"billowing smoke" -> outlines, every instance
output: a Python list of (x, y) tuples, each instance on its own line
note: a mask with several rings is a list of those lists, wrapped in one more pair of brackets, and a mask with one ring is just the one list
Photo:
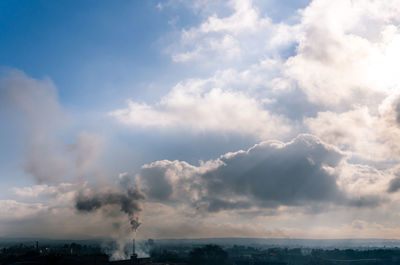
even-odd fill
[(132, 218), (130, 222), (131, 226), (133, 231), (136, 232), (138, 228), (141, 224), (139, 221), (138, 217), (134, 218)]
[[(123, 212), (130, 216), (134, 216), (138, 212), (141, 210), (141, 205), (139, 201), (145, 198), (143, 194), (138, 190), (130, 186), (126, 191), (113, 191), (95, 192), (91, 190), (89, 191), (79, 193), (77, 197), (76, 205), (76, 209), (83, 212), (89, 212), (93, 211), (109, 206), (115, 206), (119, 208)], [(135, 223), (133, 223), (133, 227), (137, 227)]]
[[(141, 202), (144, 198), (143, 194), (130, 183), (131, 178), (126, 174), (120, 175), (120, 185), (98, 185), (97, 189), (89, 188), (91, 180), (88, 176), (98, 177), (104, 174), (103, 169), (97, 162), (102, 150), (103, 136), (84, 131), (79, 131), (70, 139), (66, 139), (64, 133), (70, 128), (69, 117), (59, 102), (56, 87), (49, 79), (39, 80), (28, 77), (21, 71), (11, 69), (0, 72), (0, 105), (11, 121), (15, 121), (23, 129), (24, 135), (23, 145), (25, 153), (21, 163), (25, 172), (33, 177), (35, 181), (47, 189), (57, 190), (52, 194), (65, 195), (56, 185), (68, 185), (71, 189), (71, 199), (62, 200), (74, 204), (75, 211), (70, 214), (79, 213), (82, 217), (82, 213), (91, 214), (86, 216), (92, 222), (96, 222), (100, 214), (104, 227), (109, 227), (102, 234), (116, 239), (119, 250), (124, 249), (131, 240), (139, 226), (139, 214), (142, 208)], [(115, 259), (124, 258), (127, 256), (113, 253)], [(98, 188), (101, 186), (108, 188)]]
[(80, 212), (87, 213), (98, 211), (102, 211), (105, 219), (109, 220), (113, 227), (114, 232), (113, 236), (116, 241), (116, 249), (111, 254), (111, 259), (115, 260), (128, 258), (130, 254), (128, 249), (126, 247), (133, 237), (134, 238), (137, 230), (141, 223), (139, 221), (139, 214), (142, 209), (142, 202), (145, 198), (145, 195), (135, 187), (129, 187), (125, 189), (92, 190), (90, 189), (79, 192), (76, 198), (75, 208)]

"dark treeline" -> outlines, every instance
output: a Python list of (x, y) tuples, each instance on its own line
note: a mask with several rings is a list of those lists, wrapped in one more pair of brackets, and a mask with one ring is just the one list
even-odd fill
[(330, 250), (318, 249), (296, 248), (258, 248), (246, 246), (236, 246), (225, 248), (215, 245), (207, 245), (192, 248), (181, 246), (157, 248), (153, 249), (151, 253), (152, 260), (160, 262), (169, 262), (182, 263), (192, 265), (263, 265), (312, 265), (349, 264), (366, 265), (372, 264), (389, 265), (400, 264), (400, 248), (386, 249), (361, 249), (363, 250), (349, 249), (342, 250), (336, 249)]
[[(388, 265), (400, 264), (400, 248), (354, 249), (322, 249), (300, 248), (237, 246), (199, 245), (195, 246), (191, 245), (161, 245), (153, 244), (149, 251), (151, 264), (223, 265), (321, 265), (342, 264), (367, 265), (371, 264)], [(48, 246), (38, 246), (38, 244), (29, 245), (19, 244), (0, 248), (0, 265), (23, 264), (108, 264), (108, 257), (103, 251), (100, 245), (82, 245), (73, 243)]]
[(38, 244), (25, 244), (22, 243), (14, 245), (4, 246), (0, 249), (0, 265), (17, 264), (57, 264), (66, 257), (72, 258), (85, 259), (96, 260), (96, 257), (103, 257), (105, 256), (100, 246), (95, 244), (91, 245), (73, 243), (69, 244), (56, 244), (39, 246)]

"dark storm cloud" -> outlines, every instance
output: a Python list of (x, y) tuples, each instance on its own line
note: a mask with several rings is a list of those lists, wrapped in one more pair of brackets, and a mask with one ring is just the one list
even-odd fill
[(227, 155), (220, 158), (224, 165), (207, 173), (203, 177), (206, 181), (209, 194), (232, 194), (249, 196), (261, 202), (291, 205), (300, 204), (305, 201), (324, 201), (335, 200), (341, 194), (336, 183), (336, 176), (329, 173), (324, 167), (326, 166), (335, 167), (344, 155), (340, 151), (324, 144), (315, 137), (307, 135), (298, 136), (294, 141), (287, 144), (283, 144), (275, 142), (268, 142), (257, 145), (246, 152), (239, 152), (233, 155)]
[(376, 207), (387, 201), (387, 198), (381, 196), (375, 195), (366, 195), (356, 198), (349, 198), (346, 203), (348, 205), (354, 207)]
[(144, 167), (138, 178), (150, 199), (166, 203), (179, 201), (191, 205), (197, 209), (212, 212), (224, 210), (249, 209), (253, 207), (260, 208), (275, 208), (282, 205), (291, 206), (304, 206), (324, 203), (356, 207), (375, 207), (383, 201), (379, 196), (366, 195), (360, 196), (343, 191), (337, 183), (338, 176), (334, 168), (338, 167), (341, 161), (345, 158), (345, 154), (335, 147), (327, 144), (312, 135), (300, 135), (290, 142), (269, 141), (258, 144), (246, 151), (240, 151), (223, 155), (219, 159), (202, 164), (198, 167), (179, 161), (158, 161)]
[(396, 192), (400, 190), (400, 176), (396, 176), (390, 181), (389, 186), (387, 191), (390, 193), (392, 193)]
[(142, 176), (141, 174), (142, 179), (146, 184), (146, 194), (151, 198), (155, 198), (159, 200), (166, 200), (171, 197), (173, 190), (172, 186), (165, 177), (166, 171), (165, 166), (152, 166), (154, 167), (149, 167), (142, 170)]
[(400, 97), (394, 102), (394, 106), (393, 106), (394, 108), (396, 119), (397, 124), (400, 125)]
[(247, 209), (251, 207), (252, 207), (252, 203), (248, 201), (233, 201), (233, 202), (216, 198), (212, 199), (206, 199), (202, 202), (201, 202), (196, 205), (200, 210), (203, 206), (209, 212), (218, 212), (222, 210), (234, 210)]

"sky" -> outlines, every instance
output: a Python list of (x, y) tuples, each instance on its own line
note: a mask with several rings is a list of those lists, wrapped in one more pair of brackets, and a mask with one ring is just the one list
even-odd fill
[(399, 165), (400, 153), (400, 4), (395, 0), (376, 1), (370, 0), (279, 0), (107, 1), (5, 1), (0, 3), (0, 237), (92, 238), (116, 238), (123, 244), (135, 234), (139, 238), (196, 238), (219, 237), (293, 238), (400, 238), (400, 169)]

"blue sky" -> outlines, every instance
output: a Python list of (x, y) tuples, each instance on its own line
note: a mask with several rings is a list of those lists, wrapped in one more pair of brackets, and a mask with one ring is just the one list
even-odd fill
[[(399, 25), (400, 9), (395, 1), (380, 2), (355, 0), (269, 1), (149, 0), (145, 1), (1, 1), (0, 6), (0, 144), (0, 236), (36, 236), (41, 233), (50, 237), (113, 237), (131, 234), (129, 219), (140, 218), (143, 222), (138, 237), (295, 237), (318, 238), (347, 237), (400, 237), (397, 212), (399, 198), (399, 85), (398, 72), (400, 33)], [(116, 194), (118, 198), (128, 198), (135, 207), (124, 213), (118, 202), (103, 200), (100, 207), (83, 213), (76, 205), (86, 198), (99, 199), (108, 194)], [(121, 222), (121, 230), (115, 231), (111, 224)]]
[[(1, 48), (1, 60), (3, 65), (22, 69), (28, 74), (37, 78), (50, 77), (59, 88), (60, 100), (67, 106), (77, 107), (89, 104), (90, 108), (100, 100), (104, 104), (107, 98), (115, 98), (118, 93), (112, 92), (111, 84), (115, 82), (132, 86), (151, 80), (151, 76), (167, 66), (169, 62), (168, 58), (160, 52), (160, 46), (157, 42), (165, 32), (172, 31), (168, 23), (168, 15), (161, 12), (155, 7), (155, 3), (150, 1), (121, 1), (116, 5), (106, 1), (82, 1), (78, 6), (74, 3), (69, 1), (36, 1), (21, 3), (13, 1), (3, 1), (1, 11), (1, 29), (2, 33)], [(93, 93), (97, 93), (97, 97), (92, 97)], [(136, 90), (131, 88), (128, 93)]]
[[(180, 76), (169, 77), (171, 72), (179, 72), (179, 66), (172, 69), (169, 57), (163, 53), (162, 39), (170, 32), (175, 30), (167, 22), (173, 16), (180, 13), (179, 20), (189, 24), (195, 21), (194, 17), (185, 16), (185, 12), (177, 8), (169, 12), (161, 12), (156, 6), (158, 2), (144, 1), (120, 1), (117, 6), (109, 1), (83, 1), (78, 4), (68, 1), (28, 1), (23, 3), (12, 1), (2, 1), (0, 11), (1, 23), (0, 59), (2, 67), (21, 69), (29, 76), (40, 79), (49, 77), (57, 87), (60, 103), (66, 108), (80, 116), (90, 112), (97, 114), (105, 112), (128, 97), (151, 99), (158, 97), (153, 91), (149, 91), (149, 84), (154, 83), (156, 75), (158, 83), (172, 83)], [(8, 147), (3, 150), (4, 161), (10, 162), (7, 158), (15, 148)], [(165, 88), (154, 88), (156, 93)], [(12, 154), (14, 159), (21, 153)]]
[[(0, 59), (2, 67), (23, 70), (28, 76), (39, 79), (50, 78), (57, 88), (60, 104), (73, 115), (81, 117), (73, 121), (78, 129), (83, 122), (86, 128), (92, 126), (94, 130), (98, 130), (107, 111), (111, 110), (129, 98), (139, 101), (156, 101), (176, 83), (186, 78), (201, 77), (210, 73), (203, 69), (198, 70), (196, 65), (174, 63), (166, 50), (178, 36), (180, 30), (187, 29), (199, 23), (204, 16), (201, 12), (191, 9), (190, 5), (182, 5), (171, 2), (145, 1), (121, 1), (117, 4), (106, 1), (83, 1), (78, 4), (70, 1), (36, 1), (28, 2), (2, 1), (0, 11), (2, 38), (0, 42)], [(174, 153), (162, 137), (155, 135), (140, 147), (146, 149), (150, 141), (156, 141), (164, 147), (157, 148), (149, 153), (162, 152), (165, 157), (150, 155), (149, 161), (142, 158), (136, 165), (164, 158), (175, 159), (187, 159), (194, 163), (200, 159), (216, 158), (221, 152), (234, 151), (235, 147), (211, 150), (197, 151), (197, 156), (185, 157), (197, 147), (190, 143), (183, 155)], [(303, 6), (305, 2), (299, 1), (294, 3), (284, 4), (281, 9), (267, 9), (277, 21), (291, 17), (296, 9)], [(134, 136), (130, 130), (127, 135), (121, 132), (118, 137), (124, 137), (127, 144), (136, 146), (146, 138), (139, 132)], [(6, 159), (14, 148), (5, 148), (4, 161), (15, 169), (20, 152), (11, 153), (12, 161)], [(169, 134), (168, 141), (182, 149), (174, 134)], [(249, 146), (254, 141), (243, 139), (239, 147)], [(278, 5), (272, 1), (263, 8)], [(222, 142), (227, 142), (226, 136), (222, 136)], [(221, 14), (227, 10), (218, 10)], [(221, 139), (211, 146), (220, 143)], [(13, 180), (20, 184), (19, 179)], [(200, 136), (205, 139), (210, 137)]]
[[(83, 1), (78, 4), (70, 1), (28, 1), (24, 2), (2, 1), (0, 12), (0, 25), (2, 33), (0, 59), (3, 66), (21, 69), (30, 76), (37, 78), (50, 77), (57, 86), (61, 102), (67, 107), (78, 108), (84, 105), (90, 109), (99, 109), (92, 105), (105, 106), (118, 103), (127, 97), (155, 100), (158, 94), (167, 90), (169, 86), (185, 77), (193, 77), (193, 72), (185, 73), (186, 67), (171, 62), (170, 57), (165, 51), (166, 46), (170, 45), (181, 29), (190, 28), (201, 21), (201, 14), (193, 12), (189, 6), (159, 2), (166, 7), (161, 10), (157, 7), (158, 1), (120, 1), (116, 4), (109, 1)], [(279, 5), (273, 1), (262, 3), (272, 17), (278, 21), (292, 17), (295, 10), (304, 6), (307, 1), (287, 1)], [(159, 87), (149, 89), (149, 83)], [(91, 96), (96, 92), (96, 97)]]

